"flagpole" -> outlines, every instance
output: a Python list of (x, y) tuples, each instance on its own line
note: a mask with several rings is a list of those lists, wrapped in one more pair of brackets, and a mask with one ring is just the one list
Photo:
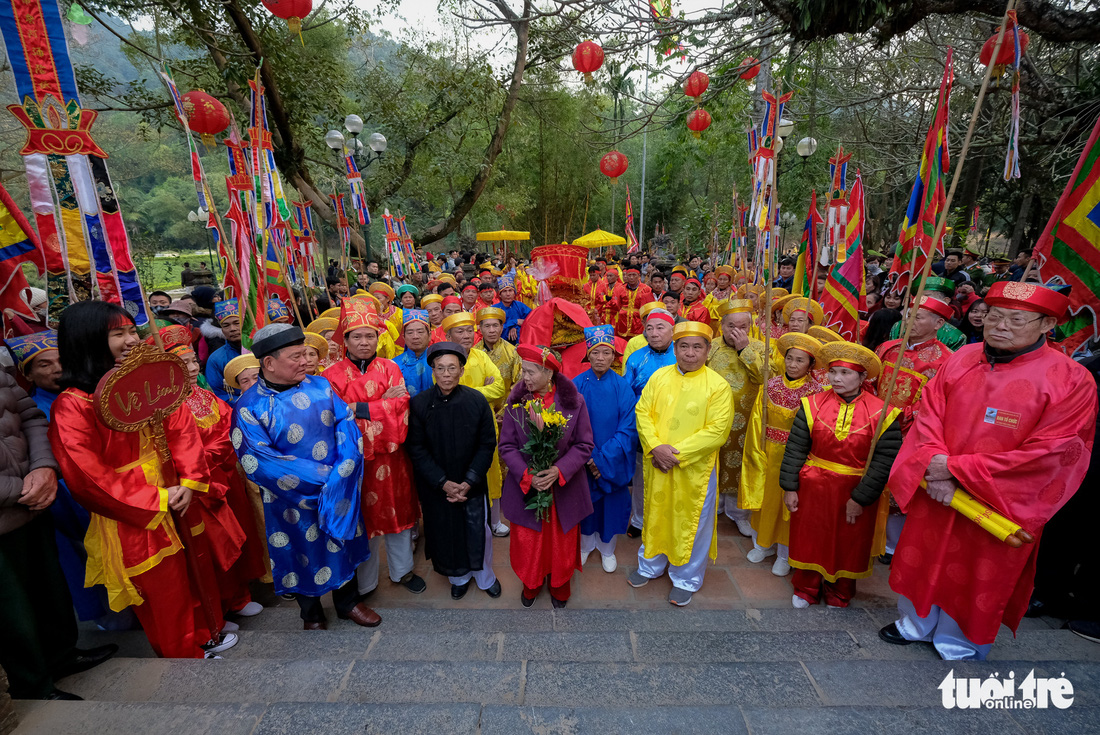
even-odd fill
[[(647, 124), (643, 128), (643, 156), (641, 170), (641, 183), (638, 232), (644, 236), (644, 212), (646, 173), (647, 151)], [(649, 43), (646, 46), (646, 63), (643, 71), (645, 75), (644, 98), (648, 101), (648, 84), (649, 80), (648, 67), (650, 56), (650, 52)]]
[[(884, 403), (878, 419), (866, 462), (869, 465), (890, 408), (890, 403), (896, 384), (898, 371), (924, 291), (934, 257), (934, 252), (925, 259), (916, 293), (908, 309), (900, 335), (900, 340), (897, 355), (891, 364), (893, 368), (885, 393), (881, 395)], [(976, 100), (969, 125), (944, 205), (938, 218), (932, 241), (933, 249), (943, 234), (950, 209), (973, 136), (980, 111), (991, 79), (993, 64), (987, 65), (982, 84)], [(1005, 36), (1008, 12), (1015, 8), (1017, 0), (1009, 0), (992, 54), (993, 59), (998, 58)]]

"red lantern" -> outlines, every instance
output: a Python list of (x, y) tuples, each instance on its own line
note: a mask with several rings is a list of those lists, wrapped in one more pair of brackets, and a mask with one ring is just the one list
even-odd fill
[(226, 130), (230, 122), (229, 113), (223, 104), (202, 89), (190, 91), (182, 95), (183, 108), (188, 120), (188, 125), (191, 130), (200, 134), (207, 148), (212, 148), (216, 142), (214, 136)]
[(301, 20), (307, 16), (312, 11), (313, 5), (312, 0), (262, 0), (264, 6), (276, 17), (286, 20), (291, 33), (301, 35)]
[[(1012, 31), (1015, 23), (1011, 21), (1006, 28), (1001, 48), (994, 66), (1001, 67), (1012, 65), (1015, 61), (1015, 43)], [(998, 33), (994, 33), (984, 44), (980, 54), (980, 62), (987, 66), (991, 64), (993, 52), (997, 42)], [(1019, 34), (1020, 38), (1020, 51), (1021, 57), (1026, 51), (1029, 44), (1029, 35), (1021, 31)]]
[(753, 57), (746, 57), (741, 63), (739, 68), (743, 71), (739, 74), (739, 78), (746, 81), (754, 79), (759, 74), (760, 70), (759, 61)]
[(699, 99), (705, 92), (709, 85), (709, 76), (701, 71), (694, 71), (688, 78), (684, 85), (684, 93), (688, 96), (694, 98), (697, 105), (699, 104)]
[(625, 173), (628, 167), (628, 160), (626, 156), (616, 150), (606, 154), (601, 158), (600, 165), (601, 172), (612, 180), (612, 183), (617, 183), (617, 178)]
[(693, 111), (687, 120), (687, 127), (691, 130), (694, 137), (698, 139), (701, 133), (711, 125), (712, 120), (711, 115), (704, 109), (700, 108)]
[(583, 73), (586, 84), (594, 84), (592, 74), (601, 68), (604, 60), (604, 51), (600, 45), (590, 40), (586, 40), (577, 45), (572, 57), (572, 62), (575, 69)]

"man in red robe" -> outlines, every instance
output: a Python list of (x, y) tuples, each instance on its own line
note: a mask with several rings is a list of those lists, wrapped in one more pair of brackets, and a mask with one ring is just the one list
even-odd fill
[(624, 271), (625, 284), (615, 292), (613, 309), (616, 313), (615, 330), (618, 335), (625, 339), (641, 334), (644, 326), (640, 314), (640, 306), (655, 300), (654, 294), (649, 286), (640, 282), (640, 271), (636, 268), (629, 268)]
[(600, 302), (598, 315), (600, 320), (596, 324), (615, 324), (618, 314), (618, 304), (624, 297), (625, 287), (620, 279), (620, 271), (618, 266), (612, 265), (607, 268), (605, 275), (606, 286)]
[[(924, 386), (950, 358), (952, 351), (937, 338), (937, 332), (954, 313), (949, 305), (930, 295), (922, 295), (910, 332), (907, 347), (902, 353), (899, 364), (900, 339), (890, 340), (882, 344), (876, 352), (884, 368), (877, 382), (879, 396), (884, 394), (896, 365), (898, 374), (890, 400), (891, 406), (900, 409), (899, 425), (903, 436), (908, 433), (918, 412), (921, 393)], [(879, 559), (885, 564), (891, 563), (906, 518), (895, 502), (891, 502), (886, 531), (885, 553)]]
[(602, 280), (600, 266), (595, 265), (588, 267), (589, 281), (582, 285), (583, 306), (593, 324), (599, 323), (599, 315), (601, 314), (606, 290), (606, 282)]
[(378, 336), (386, 327), (373, 304), (367, 298), (351, 297), (342, 302), (337, 338), (345, 347), (345, 358), (325, 370), (323, 374), (336, 392), (353, 410), (363, 436), (364, 467), (361, 497), (363, 520), (370, 539), (371, 555), (357, 570), (359, 594), (366, 594), (377, 588), (379, 572), (379, 551), (384, 540), (390, 579), (419, 595), (426, 587), (424, 580), (413, 572), (413, 530), (419, 520), (419, 506), (412, 482), (411, 466), (403, 447), (408, 430), (409, 397), (400, 368), (391, 360), (377, 356)]
[(697, 278), (688, 278), (685, 283), (682, 291), (680, 315), (685, 321), (694, 321), (709, 325), (711, 324), (711, 317), (709, 309), (703, 304), (701, 284)]
[[(902, 646), (914, 641), (931, 642), (944, 659), (985, 659), (1002, 623), (1015, 631), (1026, 609), (1032, 592), (1038, 544), (1044, 525), (1078, 488), (1088, 467), (1098, 406), (1095, 384), (1088, 371), (1046, 343), (1046, 335), (1067, 313), (1069, 299), (1036, 283), (1003, 282), (994, 284), (985, 300), (991, 306), (984, 325), (984, 343), (967, 344), (954, 354), (922, 391), (921, 409), (893, 466), (888, 487), (908, 517), (891, 568), (890, 586), (899, 594), (900, 619), (880, 630), (881, 639)], [(1036, 541), (1013, 548), (948, 506), (957, 487), (1027, 531)]]

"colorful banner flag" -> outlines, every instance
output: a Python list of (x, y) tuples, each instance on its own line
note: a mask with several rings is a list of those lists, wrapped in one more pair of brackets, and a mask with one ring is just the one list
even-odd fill
[(370, 218), (365, 199), (365, 192), (361, 175), (354, 157), (345, 145), (344, 153), (346, 177), (348, 182), (351, 194), (350, 199), (359, 225), (365, 225), (370, 224)]
[(953, 77), (953, 50), (948, 48), (944, 72), (941, 82), (935, 115), (928, 131), (922, 153), (919, 171), (913, 186), (890, 273), (898, 278), (894, 288), (900, 292), (919, 277), (928, 259), (941, 249), (942, 242), (933, 242), (938, 219), (946, 202), (944, 182), (949, 166), (948, 133), (949, 100)]
[(404, 261), (401, 250), (401, 236), (393, 217), (388, 209), (384, 209), (383, 219), (387, 252), (389, 256), (391, 274), (395, 275), (400, 278), (404, 278), (407, 271), (407, 265)]
[(106, 164), (107, 155), (93, 140), (91, 130), (98, 113), (83, 108), (67, 44), (64, 23), (57, 0), (14, 0), (0, 5), (0, 28), (20, 103), (7, 108), (26, 129), (27, 137), (22, 149), (33, 211), (40, 239), (45, 245), (46, 286), (50, 316), (55, 319), (70, 301), (98, 297), (125, 306), (140, 327), (149, 323), (143, 294), (130, 255), (128, 237)]
[[(1100, 119), (1094, 127), (1067, 185), (1035, 247), (1034, 253), (1038, 259), (1040, 276), (1045, 280), (1070, 284), (1070, 312), (1074, 315), (1075, 329), (1065, 329), (1065, 339), (1060, 346), (1070, 355), (1085, 341), (1098, 336), (1096, 318), (1100, 310), (1100, 202)], [(1081, 318), (1087, 316), (1092, 322), (1085, 324)]]
[(779, 138), (778, 127), (785, 105), (793, 93), (789, 92), (778, 98), (764, 90), (762, 97), (765, 103), (765, 112), (761, 127), (761, 136), (758, 148), (754, 157), (753, 199), (751, 216), (758, 231), (769, 232), (777, 220), (769, 215), (771, 210), (772, 190), (776, 182), (776, 149)]
[[(836, 155), (829, 159), (831, 185), (826, 217), (826, 243), (835, 263), (843, 263), (848, 256), (845, 248), (849, 205), (848, 206), (846, 175), (848, 162), (852, 154), (844, 155), (842, 146), (838, 146)], [(829, 261), (822, 257), (822, 264), (828, 265)]]
[(978, 234), (979, 211), (980, 209), (979, 205), (975, 205), (972, 214), (970, 226), (970, 234)]
[(1014, 59), (1012, 67), (1012, 94), (1009, 137), (1009, 141), (1003, 175), (1005, 181), (1020, 178), (1019, 155), (1020, 107), (1021, 56), (1022, 52), (1019, 29), (1015, 10), (1009, 10), (1007, 14), (1007, 21), (1009, 26), (1006, 30), (1005, 41), (1011, 41), (1014, 46)]
[(37, 320), (37, 316), (22, 296), (28, 284), (20, 264), (32, 262), (41, 276), (45, 271), (45, 257), (38, 239), (28, 221), (2, 185), (0, 185), (0, 310), (10, 309), (19, 316)]
[(810, 207), (805, 224), (796, 264), (793, 284), (791, 293), (800, 294), (814, 299), (818, 299), (815, 274), (819, 248), (816, 228), (825, 222), (817, 209), (816, 190), (811, 191)]
[(625, 205), (626, 219), (625, 231), (628, 244), (628, 253), (634, 253), (640, 250), (639, 242), (634, 232), (634, 218), (632, 205), (629, 187), (627, 183), (626, 188), (626, 201)]
[(834, 330), (850, 341), (859, 342), (861, 338), (859, 324), (859, 311), (866, 306), (866, 288), (863, 246), (862, 242), (865, 218), (863, 182), (857, 169), (856, 179), (851, 191), (845, 245), (849, 255), (845, 261), (836, 263), (829, 272), (821, 302), (826, 317), (825, 326)]

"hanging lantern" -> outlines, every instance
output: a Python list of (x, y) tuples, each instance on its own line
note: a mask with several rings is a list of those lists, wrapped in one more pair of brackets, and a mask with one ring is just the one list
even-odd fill
[(298, 34), (301, 40), (301, 21), (312, 11), (313, 5), (312, 0), (262, 0), (264, 6), (276, 17), (286, 20), (291, 33)]
[(760, 65), (758, 60), (753, 57), (746, 57), (741, 63), (740, 67), (741, 71), (739, 78), (746, 81), (754, 79), (760, 73)]
[(617, 178), (625, 173), (628, 167), (628, 161), (627, 156), (615, 150), (604, 155), (600, 161), (600, 168), (601, 172), (612, 180), (612, 183), (617, 183)]
[(572, 62), (575, 69), (583, 74), (586, 84), (595, 84), (592, 74), (600, 69), (604, 60), (604, 51), (600, 45), (590, 40), (586, 40), (576, 46), (572, 56)]
[(709, 76), (705, 73), (701, 71), (694, 71), (688, 78), (684, 85), (684, 91), (685, 95), (694, 98), (697, 106), (701, 97), (705, 92), (709, 85)]
[[(985, 43), (982, 48), (979, 59), (982, 64), (988, 66), (992, 63), (994, 67), (994, 76), (1000, 76), (1003, 72), (1005, 67), (1015, 64), (1015, 42), (1013, 36), (1013, 29), (1016, 24), (1011, 19), (1006, 27), (1001, 48), (996, 60), (992, 60), (993, 52), (997, 42), (998, 33), (994, 33)], [(1021, 57), (1026, 51), (1029, 44), (1029, 35), (1021, 30), (1019, 34)]]
[(692, 135), (697, 139), (700, 138), (700, 134), (710, 126), (712, 121), (711, 115), (704, 109), (698, 108), (689, 115), (687, 121), (687, 127), (692, 131)]
[(200, 134), (204, 145), (211, 150), (215, 144), (215, 135), (222, 133), (227, 129), (230, 123), (229, 113), (223, 104), (203, 90), (199, 89), (190, 91), (182, 95), (183, 109), (188, 118), (187, 122), (190, 129)]

